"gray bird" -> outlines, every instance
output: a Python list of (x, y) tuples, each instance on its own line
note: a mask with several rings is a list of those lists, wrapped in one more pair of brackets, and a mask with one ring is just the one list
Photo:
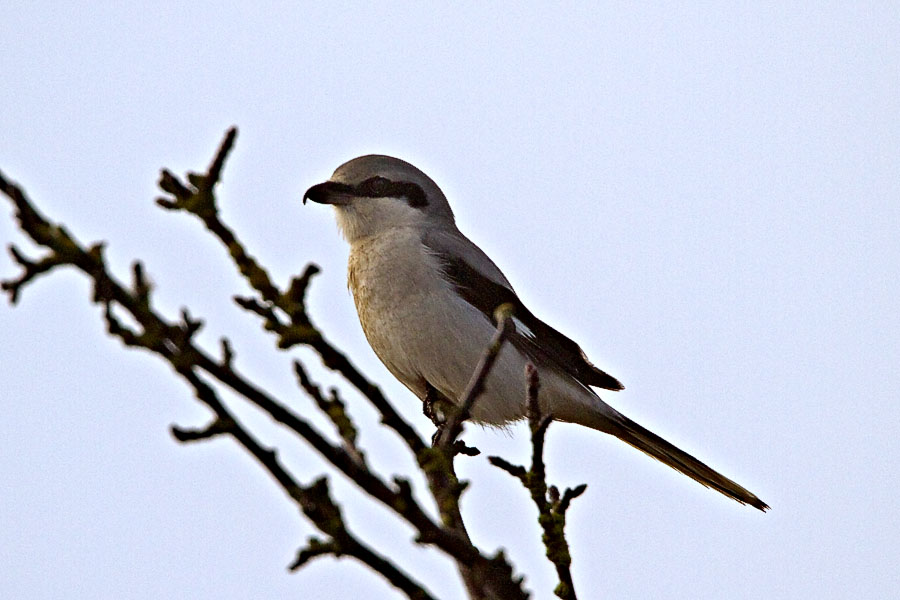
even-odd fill
[(439, 187), (426, 174), (407, 162), (387, 156), (367, 154), (340, 165), (329, 180), (307, 189), (303, 199), (334, 206), (340, 230), (350, 245), (348, 282), (367, 341), (389, 371), (423, 401), (428, 385), (449, 401), (458, 401), (495, 330), (493, 311), (504, 302), (513, 305), (515, 332), (502, 349), (471, 414), (474, 421), (497, 426), (524, 418), (526, 412), (524, 368), (530, 361), (541, 375), (541, 405), (555, 419), (584, 425), (616, 437), (708, 487), (764, 511), (770, 507), (746, 489), (610, 407), (591, 388), (622, 390), (620, 381), (594, 366), (576, 343), (535, 316), (520, 301), (510, 283), (489, 257), (457, 229), (451, 208)]

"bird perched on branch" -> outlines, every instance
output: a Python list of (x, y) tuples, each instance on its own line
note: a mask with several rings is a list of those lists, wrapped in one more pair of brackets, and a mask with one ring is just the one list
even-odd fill
[(489, 257), (457, 229), (451, 208), (439, 187), (426, 174), (407, 162), (387, 156), (367, 154), (339, 166), (328, 181), (309, 187), (303, 199), (335, 207), (338, 225), (350, 246), (348, 281), (364, 333), (377, 356), (399, 381), (424, 401), (429, 387), (451, 402), (458, 401), (495, 329), (494, 310), (503, 303), (512, 305), (515, 330), (501, 351), (470, 414), (475, 421), (497, 426), (526, 417), (525, 365), (532, 362), (541, 374), (541, 407), (555, 419), (580, 424), (612, 435), (705, 485), (735, 500), (765, 510), (770, 507), (746, 489), (610, 407), (592, 388), (617, 391), (624, 388), (617, 379), (594, 366), (575, 342), (542, 321), (522, 304), (510, 283)]

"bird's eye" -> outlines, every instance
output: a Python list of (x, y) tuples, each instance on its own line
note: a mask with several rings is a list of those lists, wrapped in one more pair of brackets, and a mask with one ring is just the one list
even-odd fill
[(391, 186), (391, 181), (383, 177), (377, 176), (363, 181), (360, 187), (366, 196), (378, 197), (387, 195)]

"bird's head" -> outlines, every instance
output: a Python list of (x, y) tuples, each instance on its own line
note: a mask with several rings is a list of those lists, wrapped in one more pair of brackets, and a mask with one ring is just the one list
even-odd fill
[(317, 203), (330, 204), (335, 207), (339, 226), (346, 239), (351, 242), (399, 227), (429, 228), (446, 227), (455, 227), (453, 214), (443, 193), (431, 179), (416, 167), (400, 159), (382, 155), (366, 155), (351, 160), (338, 167), (328, 181), (313, 186), (304, 193), (303, 201), (310, 200)]

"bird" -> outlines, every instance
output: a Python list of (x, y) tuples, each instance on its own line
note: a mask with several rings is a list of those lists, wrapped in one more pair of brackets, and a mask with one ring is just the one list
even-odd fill
[(578, 344), (531, 313), (496, 264), (457, 228), (450, 204), (438, 185), (422, 171), (408, 162), (390, 156), (371, 154), (355, 158), (339, 166), (328, 180), (307, 189), (302, 200), (334, 207), (339, 230), (350, 246), (347, 281), (365, 337), (373, 350), (391, 374), (422, 401), (432, 389), (443, 399), (458, 403), (479, 360), (495, 332), (494, 310), (501, 304), (511, 305), (515, 328), (502, 348), (469, 415), (475, 422), (490, 426), (503, 426), (527, 416), (525, 366), (532, 363), (541, 376), (540, 408), (555, 420), (579, 424), (614, 436), (705, 486), (765, 512), (770, 507), (751, 492), (629, 418), (602, 400), (594, 388), (610, 391), (625, 389), (619, 380), (592, 364)]

